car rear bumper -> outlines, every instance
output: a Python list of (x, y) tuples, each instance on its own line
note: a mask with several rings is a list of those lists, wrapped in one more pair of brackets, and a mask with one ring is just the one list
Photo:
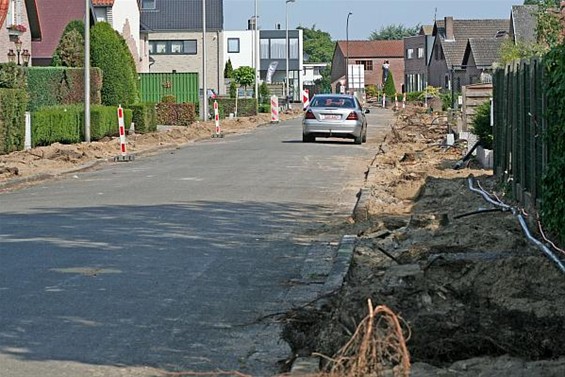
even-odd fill
[(347, 138), (351, 138), (360, 137), (362, 132), (362, 125), (350, 125), (338, 124), (334, 125), (328, 124), (319, 124), (304, 122), (303, 125), (303, 135), (312, 135), (316, 137), (328, 137)]

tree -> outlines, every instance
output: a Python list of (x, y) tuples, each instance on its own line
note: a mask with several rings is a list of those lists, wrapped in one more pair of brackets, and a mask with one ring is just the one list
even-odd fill
[(391, 98), (397, 93), (396, 91), (395, 84), (392, 72), (389, 72), (383, 90), (387, 97)]
[(493, 149), (493, 130), (491, 124), (490, 125), (491, 103), (489, 99), (477, 107), (476, 107), (474, 116), (472, 122), (472, 128), (474, 133), (479, 139), (483, 148), (488, 149)]
[(228, 79), (233, 77), (233, 67), (230, 59), (229, 58), (225, 65), (224, 72), (224, 78), (226, 78)]
[(331, 70), (329, 67), (325, 67), (320, 73), (321, 73), (322, 78), (315, 80), (314, 83), (316, 90), (317, 93), (331, 93)]
[(325, 62), (331, 62), (332, 60), (335, 47), (335, 42), (333, 42), (329, 33), (315, 29), (315, 24), (310, 29), (302, 27), (297, 28), (303, 30), (303, 42), (304, 44), (303, 49), (305, 56), (306, 62), (316, 63)]
[(52, 66), (83, 67), (84, 65), (84, 22), (80, 20), (73, 20), (67, 24), (64, 30), (60, 41), (54, 53), (51, 63)]
[(120, 104), (125, 105), (136, 103), (138, 100), (137, 75), (135, 68), (135, 63), (123, 37), (106, 22), (99, 22), (92, 27), (91, 36), (91, 66), (100, 68), (103, 72), (103, 82), (101, 91), (102, 103), (106, 105), (116, 106)]
[(246, 90), (248, 86), (254, 84), (255, 80), (255, 70), (251, 67), (247, 66), (243, 66), (238, 68), (233, 71), (233, 78), (238, 85), (243, 86)]
[(413, 27), (406, 27), (400, 24), (396, 25), (390, 25), (385, 27), (381, 27), (378, 31), (373, 31), (369, 37), (369, 40), (400, 40), (405, 37), (414, 36), (418, 34), (422, 25), (417, 25)]

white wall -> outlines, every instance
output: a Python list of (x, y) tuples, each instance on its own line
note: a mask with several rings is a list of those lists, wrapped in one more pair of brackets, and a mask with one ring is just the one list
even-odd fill
[[(137, 60), (136, 64), (139, 72), (148, 72), (148, 57), (144, 42), (140, 37), (140, 12), (137, 0), (115, 0), (112, 10), (112, 24), (113, 28), (123, 35), (125, 40), (132, 39), (134, 43), (131, 43), (130, 49), (132, 49), (134, 45), (137, 50), (137, 54), (132, 53)], [(126, 20), (129, 23), (130, 35), (124, 35), (124, 28), (126, 24)]]

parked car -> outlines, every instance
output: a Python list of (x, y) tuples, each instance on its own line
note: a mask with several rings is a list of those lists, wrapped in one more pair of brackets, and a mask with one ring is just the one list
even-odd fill
[(356, 96), (344, 94), (317, 94), (311, 99), (309, 107), (305, 111), (302, 124), (303, 126), (303, 142), (314, 142), (317, 137), (323, 137), (328, 138), (332, 137), (353, 139), (355, 144), (360, 144), (366, 141), (367, 135), (367, 122), (365, 114), (370, 110), (364, 110)]

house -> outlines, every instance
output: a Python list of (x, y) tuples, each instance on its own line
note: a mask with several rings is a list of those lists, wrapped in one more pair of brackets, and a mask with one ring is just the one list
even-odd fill
[(31, 64), (32, 46), (32, 41), (40, 40), (42, 36), (38, 15), (37, 5), (35, 0), (0, 0), (0, 24), (2, 27), (0, 31), (0, 49), (4, 51), (0, 57), (0, 62), (14, 61), (18, 64), (24, 65)]
[(122, 35), (136, 64), (137, 72), (149, 72), (148, 33), (140, 27), (140, 16), (138, 0), (92, 0), (92, 5), (97, 22), (107, 22), (117, 31)]
[(513, 5), (511, 9), (510, 24), (509, 35), (512, 41), (516, 44), (520, 43), (531, 44), (536, 42), (537, 15), (538, 7), (537, 5)]
[(490, 39), (501, 38), (507, 35), (510, 23), (508, 19), (459, 20), (454, 20), (453, 17), (445, 17), (444, 20), (439, 20), (435, 22), (432, 34), (435, 38), (432, 50), (432, 55), (428, 67), (428, 81), (429, 85), (460, 92), (463, 85), (469, 84), (466, 68), (463, 62), (469, 39), (473, 38), (480, 39)]
[(462, 63), (465, 68), (465, 76), (464, 85), (480, 83), (487, 83), (492, 82), (492, 73), (496, 67), (496, 63), (500, 61), (500, 56), (502, 44), (507, 38), (503, 37), (496, 38), (469, 38)]
[(303, 80), (304, 86), (311, 86), (315, 85), (315, 81), (316, 81), (322, 78), (322, 71), (329, 66), (329, 63), (303, 63)]
[[(258, 82), (265, 82), (272, 84), (286, 85), (286, 30), (277, 29), (273, 30), (258, 30), (258, 42), (254, 48), (255, 33), (250, 22), (248, 30), (228, 31), (223, 32), (223, 43), (224, 47), (222, 65), (222, 75), (226, 62), (230, 60), (233, 68), (236, 69), (242, 66), (258, 67)], [(300, 94), (304, 86), (303, 71), (303, 31), (300, 29), (288, 30), (289, 53), (288, 60), (289, 93), (294, 101), (300, 101)], [(255, 51), (260, 51), (256, 56)]]
[(404, 79), (405, 87), (405, 91), (410, 92), (423, 91), (427, 85), (428, 79), (428, 66), (431, 56), (434, 39), (432, 34), (433, 30), (433, 25), (426, 25), (421, 27), (418, 35), (404, 38), (404, 65), (405, 75)]
[(376, 41), (338, 41), (334, 50), (331, 73), (332, 91), (337, 92), (341, 90), (341, 86), (347, 86), (346, 64), (353, 65), (363, 65), (365, 78), (364, 77), (365, 86), (370, 85), (375, 85), (381, 87), (383, 84), (383, 73), (382, 64), (388, 59), (390, 66), (389, 70), (393, 75), (397, 92), (402, 92), (404, 76), (404, 42), (401, 40), (378, 40)]
[[(203, 89), (203, 55), (209, 57), (206, 61), (207, 88), (217, 92), (224, 87), (222, 56), (224, 49), (222, 32), (223, 28), (223, 0), (206, 0), (206, 21), (204, 25), (203, 20), (203, 0), (169, 0), (165, 1), (149, 0), (140, 0), (140, 6), (141, 15), (140, 22), (148, 32), (148, 45), (150, 65), (149, 72), (195, 72), (199, 73), (200, 88)], [(203, 53), (203, 36), (204, 26), (206, 31), (205, 36), (206, 54)]]

